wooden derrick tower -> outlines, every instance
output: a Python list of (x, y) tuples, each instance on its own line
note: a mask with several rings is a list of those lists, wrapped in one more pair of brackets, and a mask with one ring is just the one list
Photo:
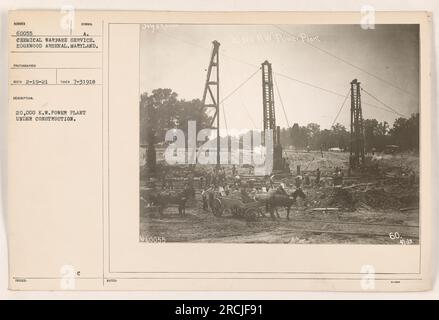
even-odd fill
[[(207, 75), (202, 99), (203, 109), (209, 109), (213, 110), (213, 115), (211, 119), (210, 128), (216, 129), (217, 149), (217, 166), (221, 165), (220, 164), (220, 139), (219, 106), (220, 101), (219, 100), (219, 49), (220, 43), (216, 40), (212, 42), (213, 47), (207, 71)], [(210, 100), (210, 103), (207, 103), (207, 100)]]
[(262, 63), (262, 90), (263, 112), (264, 140), (268, 130), (271, 130), (273, 139), (273, 171), (283, 171), (285, 168), (285, 162), (282, 156), (282, 147), (280, 141), (280, 127), (276, 126), (276, 121), (274, 99), (272, 65), (267, 60)]
[(350, 138), (350, 168), (354, 169), (364, 164), (365, 154), (364, 131), (362, 112), (361, 99), (361, 91), (360, 82), (355, 78), (351, 83), (351, 115)]

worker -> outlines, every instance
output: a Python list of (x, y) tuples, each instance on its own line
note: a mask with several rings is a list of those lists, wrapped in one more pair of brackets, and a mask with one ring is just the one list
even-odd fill
[(241, 197), (241, 192), (238, 187), (235, 186), (235, 188), (233, 190), (230, 194), (231, 198), (236, 199), (240, 199)]
[(332, 174), (332, 181), (334, 185), (334, 186), (338, 186), (339, 185), (338, 178), (338, 167), (335, 167), (334, 172)]
[(336, 167), (335, 171), (333, 175), (333, 180), (334, 186), (341, 186), (343, 183), (343, 179), (344, 175), (341, 169), (342, 168)]
[(200, 176), (199, 181), (199, 187), (202, 189), (204, 189), (204, 177), (202, 176)]
[(251, 199), (245, 187), (242, 187), (241, 190), (241, 198), (244, 203), (250, 202), (251, 200)]
[(301, 188), (301, 187), (303, 181), (303, 177), (301, 175), (297, 175), (295, 179), (295, 184), (296, 188)]
[(221, 186), (219, 186), (218, 189), (219, 194), (222, 196), (226, 196), (226, 194), (225, 189)]
[(271, 175), (269, 178), (270, 188), (273, 189), (274, 187), (274, 175)]
[(305, 186), (309, 186), (311, 183), (309, 175), (305, 173), (304, 175), (305, 179), (304, 177), (304, 182)]
[(235, 176), (234, 179), (235, 187), (237, 187), (241, 185), (241, 179), (239, 175)]
[(214, 185), (212, 184), (207, 191), (208, 197), (208, 203), (211, 210), (213, 212), (214, 193), (215, 189)]
[(318, 185), (320, 184), (321, 173), (319, 168), (317, 168), (316, 173), (316, 175), (315, 184)]
[(237, 172), (236, 167), (234, 164), (232, 167), (232, 176), (236, 176)]
[(225, 184), (224, 187), (224, 191), (226, 196), (228, 196), (230, 192), (230, 188), (229, 184)]
[(283, 183), (281, 183), (276, 190), (276, 194), (284, 195), (288, 196), (288, 194), (286, 190), (285, 189), (285, 184)]
[(340, 185), (343, 185), (343, 181), (344, 175), (342, 168), (339, 168), (338, 174), (339, 180)]
[(208, 209), (208, 192), (209, 188), (207, 189), (203, 189), (202, 193), (201, 194), (202, 198), (202, 202), (203, 206), (202, 207), (203, 211), (207, 211)]
[(303, 179), (301, 175), (298, 175), (295, 180), (295, 185), (296, 189), (292, 194), (292, 195), (294, 198), (295, 201), (297, 197), (301, 197), (300, 198), (305, 200), (306, 198), (306, 196), (302, 189), (302, 185)]

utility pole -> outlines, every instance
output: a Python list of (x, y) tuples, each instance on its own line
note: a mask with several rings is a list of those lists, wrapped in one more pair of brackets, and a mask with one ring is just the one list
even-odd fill
[(365, 155), (364, 136), (364, 132), (362, 112), (361, 101), (361, 91), (360, 82), (355, 78), (351, 83), (351, 115), (350, 138), (350, 168), (356, 168), (364, 164)]
[[(214, 114), (211, 120), (210, 128), (216, 129), (217, 133), (217, 166), (220, 166), (220, 127), (219, 104), (220, 100), (219, 91), (219, 48), (220, 44), (217, 40), (212, 41), (213, 47), (208, 68), (207, 72), (207, 76), (204, 89), (202, 101), (203, 107), (203, 111), (205, 108), (214, 109)], [(207, 96), (208, 92), (211, 102), (210, 104), (206, 104)], [(214, 125), (216, 120), (216, 126)]]

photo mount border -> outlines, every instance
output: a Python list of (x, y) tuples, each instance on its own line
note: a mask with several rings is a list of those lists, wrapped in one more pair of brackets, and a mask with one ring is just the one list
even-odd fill
[[(334, 274), (345, 275), (349, 274), (356, 275), (365, 275), (365, 273), (325, 272), (303, 272), (299, 271), (283, 272), (242, 272), (235, 272), (231, 271), (215, 272), (209, 271), (203, 272), (195, 271), (191, 272), (171, 271), (112, 271), (111, 268), (110, 213), (110, 162), (109, 158), (110, 138), (109, 122), (110, 118), (109, 106), (110, 70), (110, 25), (138, 25), (139, 27), (143, 24), (157, 24), (150, 21), (148, 22), (107, 22), (107, 46), (108, 50), (107, 59), (107, 147), (107, 156), (108, 174), (107, 179), (108, 183), (107, 188), (107, 213), (108, 253), (108, 273), (123, 274), (283, 274), (287, 275), (292, 274), (301, 274), (305, 275), (322, 274)], [(336, 278), (332, 277), (316, 278), (308, 278), (294, 277), (290, 278), (282, 277), (259, 278), (239, 277), (203, 278), (199, 277), (195, 278), (184, 277), (186, 278), (166, 277), (162, 278), (158, 277), (138, 277), (134, 278), (124, 277), (105, 277), (105, 272), (102, 279), (128, 279), (148, 279), (169, 280), (176, 279), (199, 280), (214, 279), (249, 280), (343, 280), (354, 280), (356, 281), (364, 279), (362, 277), (356, 278)], [(377, 275), (418, 275), (422, 274), (422, 269), (421, 265), (422, 261), (421, 256), (422, 249), (421, 240), (421, 209), (419, 215), (419, 261), (417, 273), (373, 273)], [(422, 276), (421, 278), (391, 279), (375, 278), (374, 280), (394, 281), (397, 280), (403, 281), (408, 280), (423, 280)], [(421, 45), (419, 45), (419, 87), (421, 87)], [(204, 23), (166, 23), (160, 22), (160, 24), (203, 25), (207, 25)], [(421, 23), (416, 23), (419, 27), (419, 44), (421, 44)], [(235, 25), (238, 23), (215, 23), (215, 25)], [(103, 244), (103, 254), (105, 260), (105, 244)], [(257, 26), (262, 24), (255, 23), (245, 25), (253, 25)], [(140, 95), (140, 80), (139, 83), (138, 95)], [(102, 221), (104, 227), (106, 222)], [(421, 106), (419, 102), (419, 110)], [(104, 145), (101, 146), (104, 150)]]

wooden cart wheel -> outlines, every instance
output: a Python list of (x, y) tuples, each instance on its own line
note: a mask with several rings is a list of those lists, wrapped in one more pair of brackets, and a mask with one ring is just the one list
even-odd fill
[(255, 221), (257, 217), (258, 213), (256, 209), (252, 208), (248, 208), (250, 209), (245, 210), (245, 219), (249, 221)]
[(224, 208), (222, 212), (222, 214), (227, 215), (233, 215), (233, 211), (229, 208)]

